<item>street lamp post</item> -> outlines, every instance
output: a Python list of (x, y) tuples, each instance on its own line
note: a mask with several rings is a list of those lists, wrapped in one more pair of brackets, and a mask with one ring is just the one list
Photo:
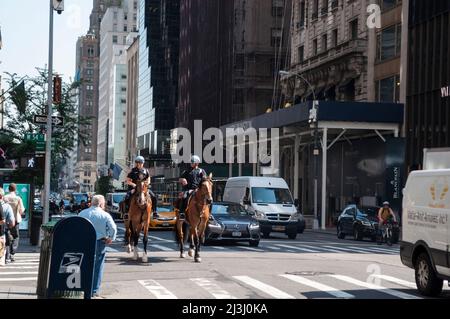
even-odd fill
[(307, 84), (313, 95), (313, 107), (310, 112), (309, 122), (310, 124), (314, 123), (314, 148), (313, 152), (314, 158), (314, 220), (313, 229), (319, 229), (318, 218), (318, 167), (319, 145), (319, 136), (318, 131), (319, 131), (317, 118), (318, 112), (318, 106), (319, 104), (315, 94), (315, 90), (307, 79), (299, 73), (296, 72), (284, 71), (283, 70), (278, 73), (282, 76), (296, 76), (303, 80)]

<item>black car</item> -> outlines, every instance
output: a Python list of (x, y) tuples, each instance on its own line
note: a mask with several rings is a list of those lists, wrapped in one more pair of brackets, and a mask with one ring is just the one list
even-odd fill
[(229, 241), (240, 242), (247, 241), (251, 246), (255, 247), (259, 245), (260, 237), (260, 229), (259, 224), (252, 214), (239, 204), (227, 202), (214, 202), (212, 205), (212, 212), (205, 234), (205, 242), (208, 243), (215, 241)]
[[(355, 205), (348, 205), (343, 211), (338, 218), (337, 223), (337, 236), (339, 239), (343, 239), (348, 235), (352, 236), (356, 240), (362, 240), (367, 237), (374, 241), (377, 239), (378, 223), (378, 215), (379, 207), (358, 207)], [(393, 243), (397, 243), (399, 235), (398, 227), (393, 228)]]

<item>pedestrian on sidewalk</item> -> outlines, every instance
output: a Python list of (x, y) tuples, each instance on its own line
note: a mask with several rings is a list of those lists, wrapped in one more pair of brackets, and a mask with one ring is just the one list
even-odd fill
[(14, 238), (13, 238), (15, 226), (15, 220), (14, 216), (13, 211), (10, 205), (4, 201), (4, 190), (0, 187), (0, 203), (1, 209), (0, 226), (1, 228), (0, 233), (4, 235), (0, 237), (3, 244), (4, 242), (4, 248), (0, 256), (0, 264), (4, 265), (11, 262), (10, 255), (10, 247)]
[(9, 204), (12, 208), (15, 220), (15, 224), (14, 229), (11, 229), (11, 233), (13, 234), (13, 239), (10, 246), (10, 257), (11, 261), (14, 261), (14, 256), (18, 250), (20, 237), (20, 224), (22, 220), (22, 215), (24, 214), (25, 210), (22, 199), (16, 193), (17, 187), (15, 183), (11, 183), (8, 188), (9, 192), (4, 198), (5, 202)]
[(110, 244), (115, 240), (117, 232), (117, 227), (111, 215), (105, 211), (105, 198), (101, 195), (95, 195), (92, 199), (92, 205), (91, 207), (80, 212), (79, 216), (88, 219), (93, 225), (96, 231), (97, 238), (96, 249), (96, 253), (94, 271), (93, 291), (94, 297), (99, 297), (99, 290), (103, 274), (106, 251), (106, 246)]

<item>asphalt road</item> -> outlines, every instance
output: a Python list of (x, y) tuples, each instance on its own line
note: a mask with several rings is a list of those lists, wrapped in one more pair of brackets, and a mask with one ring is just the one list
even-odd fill
[[(289, 298), (304, 299), (327, 298), (401, 299), (423, 298), (416, 291), (414, 280), (414, 271), (402, 265), (399, 256), (399, 246), (379, 246), (369, 241), (357, 242), (350, 239), (340, 240), (331, 235), (306, 231), (294, 240), (290, 240), (282, 234), (275, 234), (269, 239), (263, 239), (258, 248), (250, 247), (247, 243), (218, 245), (202, 247), (202, 263), (194, 263), (192, 258), (181, 259), (171, 231), (150, 231), (149, 262), (133, 261), (130, 255), (125, 252), (122, 239), (124, 231), (123, 225), (119, 224), (119, 240), (109, 247), (101, 293), (104, 298), (137, 299), (170, 299), (241, 298), (245, 299), (262, 298)], [(0, 298), (35, 298), (36, 282), (39, 258), (39, 253), (20, 253), (15, 263), (0, 268)], [(450, 290), (446, 284), (442, 298), (450, 298)]]

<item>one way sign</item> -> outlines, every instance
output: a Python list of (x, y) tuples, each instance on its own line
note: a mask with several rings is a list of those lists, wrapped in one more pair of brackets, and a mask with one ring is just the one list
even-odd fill
[[(63, 117), (57, 116), (52, 116), (52, 122), (53, 126), (62, 127), (63, 127), (64, 123), (64, 121)], [(34, 123), (37, 124), (47, 124), (47, 116), (45, 115), (34, 115)]]

